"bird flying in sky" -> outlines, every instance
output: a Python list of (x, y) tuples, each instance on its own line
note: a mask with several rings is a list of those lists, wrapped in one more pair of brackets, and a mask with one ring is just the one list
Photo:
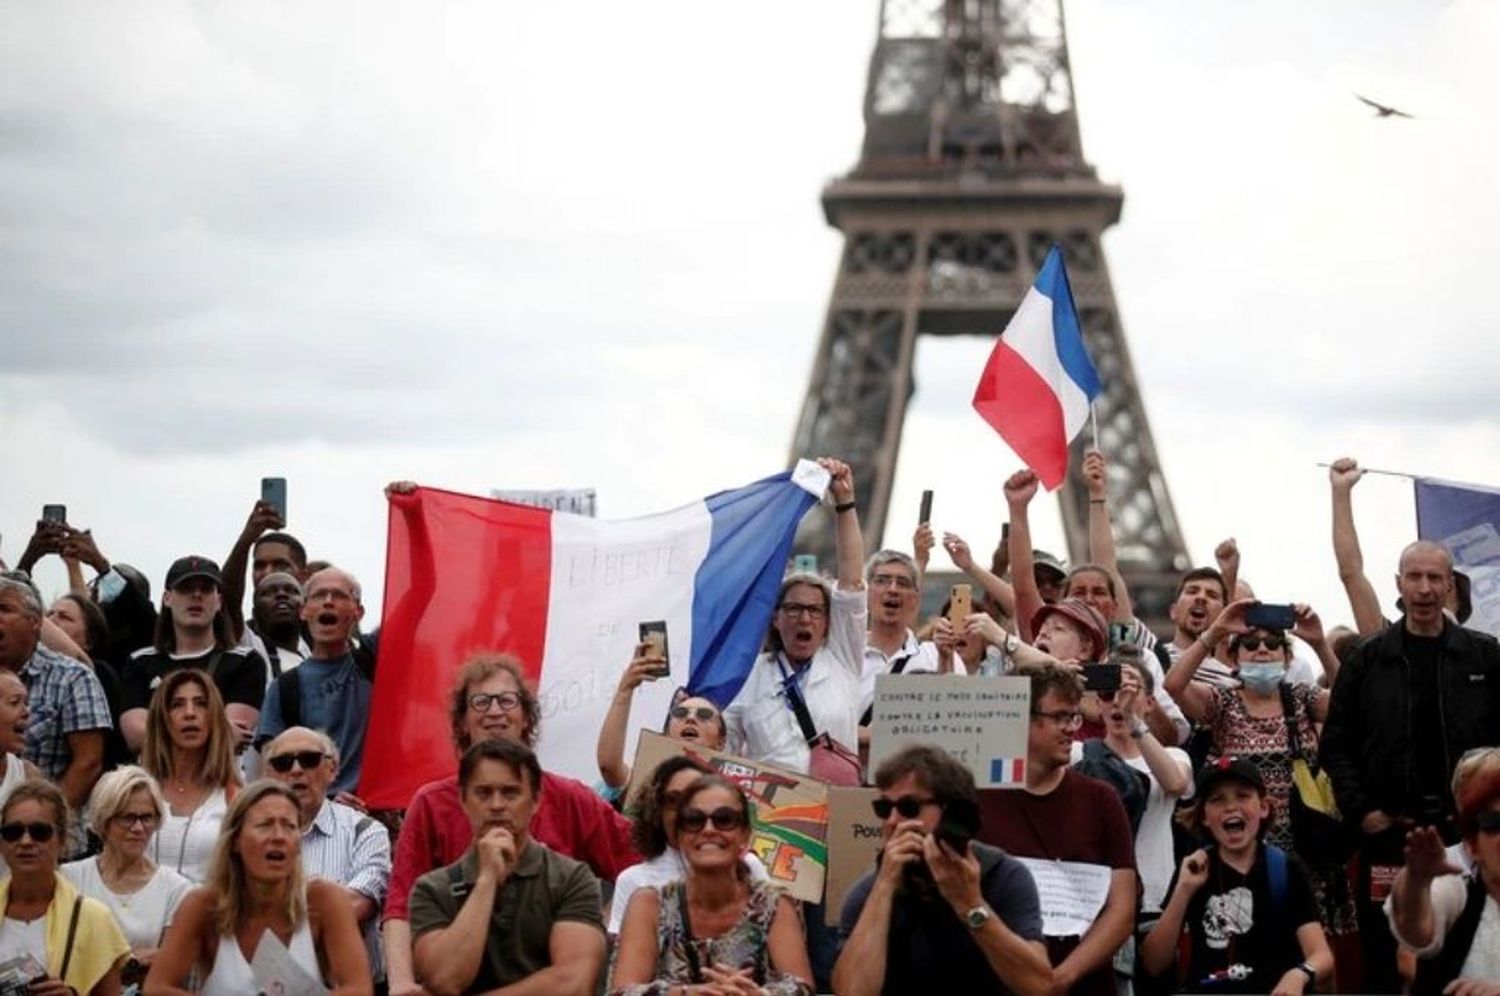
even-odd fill
[(1375, 101), (1355, 93), (1358, 100), (1374, 109), (1378, 118), (1396, 117), (1411, 118), (1415, 116), (1396, 108)]

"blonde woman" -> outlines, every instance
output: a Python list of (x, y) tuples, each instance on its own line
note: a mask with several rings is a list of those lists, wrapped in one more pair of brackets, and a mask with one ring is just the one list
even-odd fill
[(155, 781), (143, 768), (127, 765), (101, 776), (90, 795), (89, 814), (91, 829), (104, 842), (101, 854), (64, 865), (60, 870), (83, 894), (106, 904), (122, 929), (132, 951), (121, 976), (126, 986), (139, 983), (152, 962), (176, 910), (193, 883), (173, 870), (156, 864), (146, 855), (167, 807)]
[(187, 996), (186, 980), (195, 969), (202, 980), (198, 996), (238, 996), (268, 988), (266, 980), (255, 978), (251, 968), (258, 946), (271, 936), (286, 947), (292, 961), (310, 978), (326, 982), (333, 996), (367, 996), (373, 992), (371, 973), (353, 910), (339, 887), (326, 881), (305, 879), (300, 856), (300, 808), (295, 794), (286, 786), (265, 779), (251, 784), (240, 794), (225, 819), (205, 885), (192, 890), (182, 904), (166, 942), (148, 974), (143, 992), (148, 996)]
[(49, 996), (117, 996), (121, 989), (121, 970), (130, 949), (107, 906), (83, 895), (57, 870), (68, 826), (68, 806), (59, 788), (43, 779), (28, 779), (14, 788), (0, 810), (0, 848), (12, 873), (0, 881), (0, 961), (30, 958), (44, 976), (31, 983), (28, 993)]
[(217, 688), (205, 671), (185, 669), (169, 673), (155, 690), (148, 713), (140, 765), (159, 782), (167, 808), (149, 854), (154, 862), (180, 873), (195, 884), (204, 881), (222, 821), (240, 785), (234, 754), (235, 735)]

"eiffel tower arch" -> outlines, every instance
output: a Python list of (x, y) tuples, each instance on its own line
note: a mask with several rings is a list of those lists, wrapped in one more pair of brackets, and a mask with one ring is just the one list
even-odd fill
[[(1121, 187), (1101, 182), (1082, 152), (1061, 0), (882, 0), (864, 102), (865, 135), (859, 161), (849, 173), (826, 186), (822, 198), (826, 220), (846, 237), (810, 383), (794, 433), (792, 457), (835, 454), (850, 461), (860, 483), (858, 502), (867, 549), (877, 548), (884, 533), (906, 410), (915, 386), (913, 360), (918, 336), (997, 335), (1013, 314), (1052, 244), (1062, 245), (1088, 348), (1105, 386), (1096, 406), (1100, 444), (1111, 459), (1111, 490), (1119, 563), (1143, 619), (1163, 621), (1176, 578), (1189, 561), (1147, 420), (1100, 242), (1102, 231), (1119, 220), (1123, 199)], [(1076, 563), (1087, 558), (1087, 495), (1076, 469), (1081, 436), (1068, 482), (1058, 493), (1069, 556)], [(832, 531), (822, 510), (804, 521), (797, 548), (832, 562)]]

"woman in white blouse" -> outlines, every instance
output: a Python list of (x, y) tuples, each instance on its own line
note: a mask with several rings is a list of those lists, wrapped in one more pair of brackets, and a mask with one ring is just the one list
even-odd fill
[(63, 865), (60, 870), (85, 895), (99, 900), (111, 909), (131, 948), (131, 957), (127, 962), (121, 980), (126, 986), (140, 981), (154, 957), (179, 902), (192, 884), (176, 871), (155, 864), (146, 854), (166, 808), (157, 783), (143, 768), (126, 765), (100, 777), (91, 794), (89, 804), (90, 826), (103, 843), (102, 854)]
[(155, 863), (178, 872), (195, 884), (203, 882), (225, 814), (239, 788), (239, 775), (233, 751), (236, 738), (214, 681), (200, 669), (185, 669), (169, 673), (153, 693), (141, 755), (141, 766), (159, 782), (167, 808), (149, 853)]
[(848, 464), (824, 457), (817, 462), (831, 474), (830, 490), (836, 523), (838, 580), (836, 586), (815, 574), (793, 573), (783, 580), (768, 640), (768, 650), (759, 657), (739, 693), (724, 712), (732, 750), (749, 758), (808, 773), (810, 756), (807, 740), (792, 706), (793, 696), (801, 696), (817, 734), (827, 734), (851, 752), (858, 750), (857, 727), (867, 623), (867, 601), (863, 576), (863, 545), (855, 504), (853, 476)]

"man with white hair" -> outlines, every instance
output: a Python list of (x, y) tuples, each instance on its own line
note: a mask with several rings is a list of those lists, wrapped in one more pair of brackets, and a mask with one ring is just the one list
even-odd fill
[(262, 750), (265, 775), (288, 786), (299, 800), (302, 837), (301, 855), (305, 874), (338, 884), (344, 891), (360, 925), (377, 980), (384, 976), (377, 933), (378, 915), (386, 894), (392, 866), (389, 833), (381, 823), (353, 808), (331, 800), (326, 796), (339, 768), (338, 748), (326, 733), (296, 725), (275, 736)]
[(352, 575), (333, 566), (309, 576), (301, 612), (312, 644), (312, 654), (293, 670), (283, 672), (268, 688), (261, 712), (256, 741), (262, 745), (293, 726), (304, 726), (326, 732), (336, 744), (342, 765), (332, 783), (335, 792), (353, 792), (358, 783), (373, 685), (371, 676), (360, 666), (353, 652), (353, 635), (364, 614), (361, 586)]

